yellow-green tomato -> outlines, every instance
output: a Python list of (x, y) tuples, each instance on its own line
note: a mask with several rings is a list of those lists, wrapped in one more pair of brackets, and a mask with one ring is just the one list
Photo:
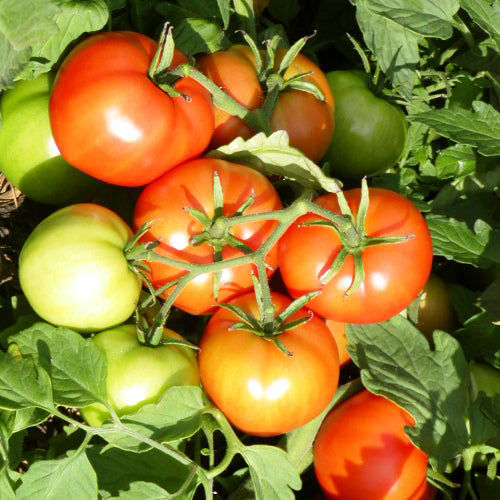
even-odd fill
[(438, 329), (448, 332), (452, 332), (458, 325), (456, 314), (452, 306), (445, 282), (437, 275), (432, 273), (429, 278), (420, 295), (418, 310), (417, 328), (430, 340), (432, 336), (433, 331)]
[(42, 203), (60, 205), (91, 200), (94, 193), (104, 188), (104, 184), (69, 165), (61, 156), (53, 138), (49, 118), (48, 106), (52, 75), (45, 73), (34, 80), (20, 81), (12, 88), (2, 94), (0, 104), (2, 123), (0, 130), (0, 170), (10, 182), (29, 198)]
[[(189, 385), (199, 385), (199, 372), (195, 351), (189, 347), (172, 344), (167, 344), (154, 347), (139, 344), (134, 324), (121, 326), (98, 333), (92, 339), (104, 355), (107, 362), (107, 379), (106, 384), (108, 401), (119, 416), (126, 414), (133, 413), (146, 404), (158, 402), (167, 389), (174, 386)], [(100, 403), (96, 403), (80, 409), (81, 414), (88, 424), (94, 426), (99, 426), (111, 416), (105, 406)], [(183, 339), (180, 335), (170, 329), (164, 328), (163, 339)]]
[(326, 77), (333, 93), (335, 104), (334, 118), (335, 122), (335, 130), (332, 141), (323, 159), (330, 163), (331, 175), (342, 180), (359, 180), (364, 176), (381, 171), (393, 166), (401, 155), (406, 141), (407, 123), (403, 110), (384, 99), (375, 95), (369, 86), (369, 76), (361, 71), (339, 71), (326, 72)]
[(62, 208), (53, 213), (41, 222), (28, 237), (22, 248), (19, 259), (19, 276), (21, 287), (30, 305), (41, 318), (55, 325), (68, 327), (83, 332), (100, 331), (121, 324), (129, 318), (137, 305), (141, 288), (141, 280), (129, 267), (123, 250), (132, 236), (131, 228), (113, 211), (96, 204), (84, 203)]

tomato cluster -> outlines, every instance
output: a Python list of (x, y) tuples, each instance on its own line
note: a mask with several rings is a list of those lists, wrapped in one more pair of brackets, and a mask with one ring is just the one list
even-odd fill
[[(25, 242), (18, 262), (21, 287), (32, 307), (43, 320), (88, 334), (105, 356), (108, 367), (107, 389), (110, 406), (120, 416), (157, 401), (171, 385), (201, 385), (210, 399), (239, 431), (260, 437), (284, 434), (311, 421), (325, 410), (337, 390), (340, 368), (349, 362), (345, 323), (381, 323), (404, 310), (422, 292), (432, 266), (432, 242), (423, 216), (408, 199), (390, 190), (366, 187), (325, 194), (302, 204), (285, 203), (270, 177), (246, 165), (201, 155), (236, 138), (249, 138), (257, 132), (243, 120), (214, 105), (209, 90), (188, 75), (167, 84), (155, 82), (150, 70), (157, 53), (157, 43), (143, 34), (122, 31), (94, 34), (73, 48), (62, 63), (50, 91), (45, 77), (19, 93), (24, 100), (41, 85), (44, 102), (38, 105), (45, 124), (40, 142), (55, 141), (66, 176), (78, 179), (141, 188), (130, 225), (113, 211), (91, 202), (74, 204), (33, 194), (32, 198), (66, 205), (41, 222)], [(413, 419), (387, 401), (364, 392), (348, 400), (327, 417), (315, 444), (315, 464), (321, 486), (331, 498), (425, 498), (427, 457), (407, 440), (403, 430)], [(346, 101), (363, 86), (357, 75), (326, 76), (311, 60), (298, 53), (282, 76), (285, 82), (301, 75), (321, 92), (323, 99), (297, 88), (284, 88), (269, 119), (270, 130), (286, 130), (292, 146), (314, 161), (327, 160), (348, 178), (355, 178), (350, 161), (359, 164), (359, 159), (338, 149), (356, 150), (346, 131)], [(250, 111), (263, 107), (266, 92), (260, 84), (255, 53), (244, 45), (235, 45), (228, 49), (199, 57), (195, 65), (224, 92)], [(190, 316), (210, 316), (195, 350), (183, 344), (180, 336), (162, 324), (159, 336), (149, 320), (145, 338), (139, 338), (132, 320), (141, 318), (141, 290), (147, 290), (164, 304), (151, 323), (166, 319), (171, 306)], [(387, 158), (375, 158), (363, 173), (378, 171), (396, 162), (406, 135), (406, 121), (398, 109), (388, 129), (400, 128)], [(111, 417), (109, 409), (98, 403), (81, 409), (81, 415), (91, 425), (98, 426)], [(187, 63), (187, 57), (174, 49), (169, 71)], [(270, 289), (271, 277), (278, 274), (284, 284), (283, 294)], [(4, 99), (6, 125), (20, 119), (9, 115), (10, 102)], [(286, 55), (280, 48), (274, 60), (276, 70)], [(370, 413), (370, 430), (361, 420)], [(9, 140), (7, 125), (0, 142)], [(367, 467), (385, 472), (367, 474)]]

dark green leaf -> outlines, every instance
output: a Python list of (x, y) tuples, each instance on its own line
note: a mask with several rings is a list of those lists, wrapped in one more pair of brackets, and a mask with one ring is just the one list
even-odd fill
[(53, 408), (52, 391), (51, 384), (49, 376), (43, 368), (30, 358), (21, 359), (0, 351), (0, 408), (10, 409), (13, 410), (32, 407)]
[(97, 401), (106, 402), (106, 364), (104, 356), (90, 339), (85, 339), (79, 334), (69, 329), (61, 327), (58, 328), (45, 323), (38, 323), (10, 338), (11, 342), (16, 343), (23, 354), (37, 357), (40, 363), (50, 375), (52, 382), (54, 400), (59, 404), (70, 406), (82, 407)]
[(422, 123), (427, 125), (441, 135), (457, 142), (477, 147), (480, 153), (486, 156), (500, 155), (500, 113), (492, 106), (486, 102), (478, 101), (473, 101), (473, 112), (456, 106), (445, 109), (439, 109), (414, 115), (410, 115), (408, 119)]
[(440, 151), (435, 163), (436, 171), (436, 176), (441, 179), (455, 178), (467, 175), (475, 171), (476, 165), (476, 161), (475, 156), (471, 148), (466, 145), (459, 144)]
[(62, 459), (38, 461), (31, 465), (29, 469), (22, 477), (22, 484), (16, 491), (16, 500), (30, 500), (35, 499), (66, 500), (70, 498), (96, 499), (98, 494), (97, 477), (85, 453), (76, 453)]
[(500, 255), (498, 251), (500, 240), (500, 231), (493, 228), (485, 222), (478, 219), (471, 230), (465, 222), (460, 221), (439, 215), (429, 214), (426, 219), (432, 238), (434, 255), (441, 256), (451, 260), (480, 267), (487, 267), (494, 263), (500, 263)]
[(457, 0), (414, 0), (410, 2), (406, 0), (365, 0), (365, 5), (369, 10), (397, 23), (420, 35), (446, 39), (450, 38), (453, 32), (453, 17), (457, 12), (461, 3)]
[(405, 430), (412, 441), (437, 463), (438, 470), (443, 470), (447, 462), (468, 446), (468, 433), (465, 417), (468, 411), (469, 379), (469, 369), (463, 353), (457, 341), (445, 332), (435, 331), (433, 337), (435, 350), (431, 351), (427, 339), (407, 320), (398, 314), (390, 320), (382, 323), (365, 325), (348, 325), (347, 332), (348, 343), (352, 346), (349, 351), (354, 362), (360, 367), (362, 381), (366, 388), (372, 392), (383, 396), (402, 407), (415, 418), (415, 425)]

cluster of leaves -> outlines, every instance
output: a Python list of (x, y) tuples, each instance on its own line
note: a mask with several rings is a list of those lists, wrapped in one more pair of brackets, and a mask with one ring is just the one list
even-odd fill
[[(410, 439), (430, 456), (429, 479), (440, 486), (443, 497), (487, 496), (489, 491), (498, 491), (499, 396), (473, 395), (468, 360), (480, 360), (500, 370), (499, 309), (500, 223), (498, 213), (500, 122), (498, 109), (500, 85), (500, 6), (497, 0), (322, 0), (314, 3), (295, 0), (272, 0), (256, 26), (247, 20), (247, 0), (109, 0), (0, 0), (0, 92), (20, 79), (29, 79), (57, 67), (67, 50), (86, 33), (106, 28), (136, 30), (157, 38), (166, 19), (173, 25), (176, 47), (190, 55), (220, 50), (241, 39), (242, 28), (260, 41), (280, 33), (285, 44), (315, 32), (304, 49), (325, 70), (364, 66), (372, 71), (379, 90), (406, 108), (409, 122), (408, 143), (397, 167), (369, 179), (369, 184), (397, 190), (412, 200), (424, 212), (433, 240), (436, 271), (446, 278), (460, 325), (456, 332), (435, 332), (432, 349), (414, 325), (412, 314), (375, 325), (351, 325), (348, 330), (351, 353), (365, 387), (399, 404), (415, 417), (416, 425), (407, 431)], [(200, 485), (209, 498), (213, 487), (235, 498), (293, 498), (312, 463), (311, 444), (326, 411), (361, 388), (359, 379), (341, 386), (327, 410), (311, 423), (273, 442), (246, 441), (235, 433), (198, 388), (172, 388), (159, 403), (95, 430), (64, 409), (105, 400), (106, 367), (102, 355), (90, 342), (74, 332), (39, 323), (24, 313), (14, 298), (10, 299), (11, 326), (0, 335), (6, 352), (0, 352), (0, 489), (3, 498), (64, 498), (77, 491), (83, 498), (112, 497), (191, 498)], [(288, 181), (319, 192), (336, 190), (336, 183), (319, 167), (288, 147), (286, 134), (277, 133), (267, 138), (261, 134), (248, 141), (239, 140), (209, 154), (257, 167), (269, 175), (288, 172)], [(29, 430), (53, 417), (64, 423), (45, 450), (23, 451), (23, 443)], [(479, 455), (487, 458), (482, 470), (473, 465)]]

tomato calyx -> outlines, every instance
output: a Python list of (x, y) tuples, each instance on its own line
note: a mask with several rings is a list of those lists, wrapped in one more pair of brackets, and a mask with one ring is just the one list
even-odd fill
[(335, 258), (331, 267), (324, 272), (320, 277), (321, 284), (324, 286), (338, 273), (343, 266), (348, 256), (353, 255), (355, 267), (353, 280), (350, 286), (346, 291), (344, 295), (344, 299), (357, 290), (364, 280), (365, 276), (363, 257), (363, 252), (367, 247), (389, 244), (394, 244), (403, 243), (414, 237), (413, 234), (402, 236), (378, 238), (367, 236), (365, 229), (365, 222), (369, 204), (369, 192), (366, 178), (362, 179), (360, 206), (358, 210), (357, 217), (355, 218), (346, 200), (342, 191), (336, 193), (338, 198), (340, 209), (347, 221), (341, 227), (329, 220), (321, 220), (304, 223), (305, 225), (330, 227), (336, 231), (340, 240), (342, 247)]

